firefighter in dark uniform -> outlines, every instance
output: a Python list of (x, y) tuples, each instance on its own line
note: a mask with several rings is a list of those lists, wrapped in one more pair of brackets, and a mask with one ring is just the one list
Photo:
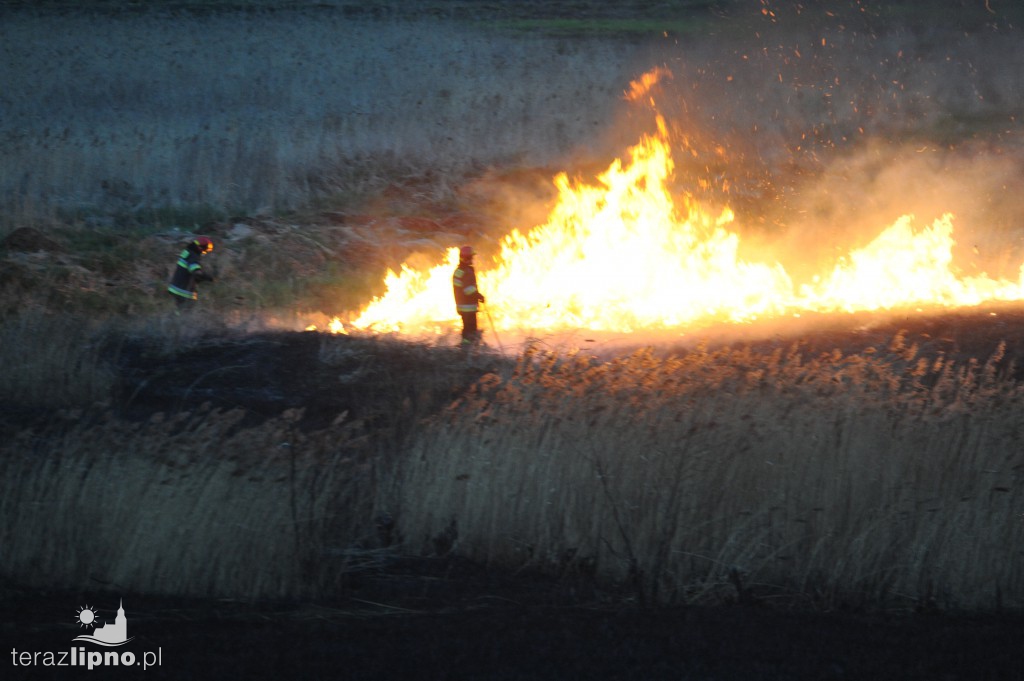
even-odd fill
[(212, 240), (204, 236), (198, 236), (182, 250), (179, 256), (168, 287), (168, 293), (178, 302), (179, 306), (198, 300), (197, 284), (201, 282), (213, 282), (213, 277), (203, 271), (200, 261), (201, 257), (214, 249)]
[(458, 266), (453, 275), (453, 288), (457, 311), (462, 319), (463, 324), (461, 346), (468, 346), (479, 342), (481, 338), (477, 323), (477, 315), (479, 304), (485, 301), (485, 297), (477, 289), (475, 270), (472, 263), (475, 252), (471, 246), (463, 246), (460, 250), (460, 258)]

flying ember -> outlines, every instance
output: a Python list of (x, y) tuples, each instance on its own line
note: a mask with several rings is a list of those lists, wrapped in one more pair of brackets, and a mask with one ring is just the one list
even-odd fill
[[(674, 168), (667, 124), (658, 114), (656, 132), (644, 136), (590, 184), (561, 173), (554, 178), (558, 198), (545, 223), (506, 234), (491, 262), (479, 260), (477, 274), (496, 328), (553, 331), (583, 329), (621, 332), (679, 328), (713, 322), (735, 322), (807, 312), (842, 312), (975, 305), (988, 300), (1024, 300), (1024, 264), (1018, 280), (994, 279), (986, 275), (960, 276), (953, 264), (953, 216), (947, 213), (929, 225), (915, 225), (913, 215), (902, 216), (864, 247), (853, 251), (807, 283), (796, 284), (781, 263), (747, 261), (739, 255), (740, 238), (732, 210), (702, 207), (691, 195), (673, 196), (669, 188)], [(349, 325), (356, 329), (410, 333), (442, 332), (458, 319), (452, 297), (452, 272), (458, 261), (458, 244), (453, 244), (444, 263), (421, 271), (407, 265), (385, 276), (386, 292), (355, 315)], [(658, 68), (632, 83), (626, 99), (641, 100), (667, 71)]]

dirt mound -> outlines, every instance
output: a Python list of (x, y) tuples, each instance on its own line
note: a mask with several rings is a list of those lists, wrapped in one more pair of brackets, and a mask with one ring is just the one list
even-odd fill
[(25, 252), (35, 252), (39, 251), (52, 252), (60, 252), (64, 249), (55, 241), (34, 228), (26, 227), (19, 227), (0, 240), (0, 248), (10, 251)]

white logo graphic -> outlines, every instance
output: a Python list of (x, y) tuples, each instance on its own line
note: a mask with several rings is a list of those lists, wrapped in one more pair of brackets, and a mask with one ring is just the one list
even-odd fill
[(78, 611), (77, 619), (81, 627), (93, 627), (93, 635), (80, 635), (72, 640), (77, 641), (86, 641), (109, 647), (113, 647), (122, 645), (133, 639), (127, 637), (127, 622), (122, 600), (119, 604), (117, 615), (113, 623), (106, 622), (102, 627), (96, 628), (96, 611), (88, 605)]
[[(140, 657), (130, 650), (89, 650), (85, 647), (72, 646), (66, 651), (47, 651), (11, 650), (11, 664), (15, 667), (80, 667), (90, 670), (100, 667), (141, 667), (142, 671), (162, 666), (162, 649), (142, 651)], [(119, 606), (115, 620), (111, 622), (98, 621), (95, 607), (87, 605), (78, 609), (75, 621), (80, 627), (92, 631), (91, 635), (82, 634), (72, 640), (77, 641), (86, 641), (110, 648), (120, 646), (134, 639), (127, 637), (127, 622), (122, 602)]]

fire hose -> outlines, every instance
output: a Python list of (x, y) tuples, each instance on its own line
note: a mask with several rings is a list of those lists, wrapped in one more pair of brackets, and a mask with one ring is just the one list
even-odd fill
[(506, 354), (502, 343), (497, 333), (496, 328), (491, 315), (488, 308), (484, 305), (483, 301), (478, 304), (483, 308), (484, 312), (487, 317), (496, 341), (502, 354)]

